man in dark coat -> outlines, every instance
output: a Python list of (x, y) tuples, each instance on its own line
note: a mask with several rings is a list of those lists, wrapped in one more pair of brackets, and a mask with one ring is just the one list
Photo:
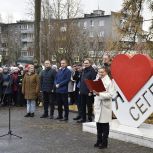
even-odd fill
[[(61, 60), (61, 67), (58, 72), (56, 76), (55, 82), (56, 90), (56, 95), (58, 107), (58, 115), (57, 119), (63, 120), (63, 121), (67, 121), (68, 119), (69, 112), (68, 101), (68, 84), (71, 78), (71, 72), (67, 67), (67, 61), (65, 60)], [(62, 108), (64, 106), (65, 115), (64, 116), (64, 120), (63, 118), (63, 108)]]
[(41, 118), (45, 118), (48, 117), (48, 108), (50, 104), (50, 119), (53, 119), (54, 111), (54, 103), (53, 96), (54, 92), (53, 94), (54, 90), (54, 82), (56, 74), (56, 71), (55, 70), (51, 68), (51, 64), (49, 60), (46, 60), (45, 63), (45, 70), (42, 71), (40, 77), (40, 86), (41, 90), (43, 93), (44, 108), (44, 112), (42, 116), (41, 117)]
[(94, 69), (91, 65), (92, 65), (92, 61), (89, 59), (85, 59), (83, 63), (84, 67), (83, 71), (82, 72), (80, 84), (80, 91), (81, 103), (81, 107), (82, 111), (81, 120), (78, 121), (78, 123), (81, 123), (86, 122), (86, 105), (88, 109), (88, 121), (92, 122), (92, 116), (93, 110), (92, 105), (94, 102), (94, 97), (87, 87), (85, 81), (85, 79), (94, 80), (96, 79), (96, 73)]

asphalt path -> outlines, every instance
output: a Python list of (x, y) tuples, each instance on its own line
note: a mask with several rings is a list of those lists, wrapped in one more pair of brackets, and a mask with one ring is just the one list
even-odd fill
[[(24, 116), (26, 112), (26, 108), (21, 108), (12, 108), (11, 113), (11, 128), (13, 133), (23, 137), (22, 139), (12, 136), (13, 137), (7, 136), (0, 138), (0, 153), (153, 153), (153, 149), (148, 148), (133, 144), (120, 141), (113, 139), (109, 139), (109, 144), (108, 149), (103, 149), (103, 150), (95, 148), (93, 146), (96, 140), (96, 135), (84, 132), (82, 132), (82, 125), (77, 123), (73, 121), (73, 117), (75, 117), (77, 113), (70, 113), (70, 117), (68, 122), (63, 122), (53, 119), (53, 120), (48, 118), (44, 119), (40, 118), (42, 114), (43, 108), (41, 107), (37, 108), (35, 118), (25, 118)], [(8, 108), (0, 107), (0, 136), (8, 132)], [(57, 114), (57, 111), (54, 113)]]

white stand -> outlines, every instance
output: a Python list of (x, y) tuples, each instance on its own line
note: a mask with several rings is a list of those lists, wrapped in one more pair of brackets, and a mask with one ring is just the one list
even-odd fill
[[(115, 139), (121, 140), (127, 142), (129, 142), (143, 146), (150, 147), (148, 148), (153, 148), (153, 125), (149, 124), (147, 124), (143, 123), (139, 128), (135, 128), (122, 125), (119, 124), (118, 120), (113, 120), (110, 124), (110, 132), (109, 137)], [(94, 122), (91, 122), (87, 123), (83, 123), (83, 131), (96, 134), (97, 133), (96, 128), (96, 123)]]

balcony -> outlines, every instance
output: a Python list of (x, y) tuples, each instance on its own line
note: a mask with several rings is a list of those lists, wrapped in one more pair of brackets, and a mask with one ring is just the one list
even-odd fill
[(21, 29), (21, 33), (34, 33), (34, 29)]
[(33, 38), (21, 38), (21, 42), (27, 42), (31, 43), (35, 41), (34, 40)]

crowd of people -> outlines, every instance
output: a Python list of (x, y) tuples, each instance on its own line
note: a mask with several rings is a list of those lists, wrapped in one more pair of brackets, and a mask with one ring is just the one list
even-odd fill
[[(16, 106), (27, 106), (27, 112), (25, 117), (34, 117), (35, 113), (36, 105), (39, 100), (39, 95), (42, 94), (43, 108), (43, 112), (41, 118), (45, 118), (56, 119), (62, 121), (69, 121), (69, 104), (76, 104), (78, 109), (78, 115), (72, 120), (76, 120), (77, 123), (92, 122), (94, 117), (97, 124), (97, 141), (94, 147), (103, 148), (107, 148), (108, 143), (109, 127), (109, 123), (112, 118), (112, 114), (111, 101), (114, 89), (111, 79), (111, 75), (110, 70), (111, 60), (110, 55), (103, 55), (103, 64), (100, 66), (93, 65), (92, 61), (88, 58), (83, 60), (83, 63), (79, 64), (75, 64), (69, 67), (66, 59), (61, 60), (59, 70), (56, 65), (51, 65), (51, 63), (48, 59), (44, 63), (44, 70), (35, 60), (33, 65), (26, 65), (24, 69), (23, 66), (19, 65), (16, 67), (11, 68), (7, 67), (0, 68), (0, 98), (1, 106), (13, 105)], [(86, 79), (92, 80), (101, 79), (107, 91), (103, 92), (89, 91), (89, 90), (85, 82)], [(54, 113), (55, 107), (55, 103), (57, 106), (58, 115), (56, 117)]]

